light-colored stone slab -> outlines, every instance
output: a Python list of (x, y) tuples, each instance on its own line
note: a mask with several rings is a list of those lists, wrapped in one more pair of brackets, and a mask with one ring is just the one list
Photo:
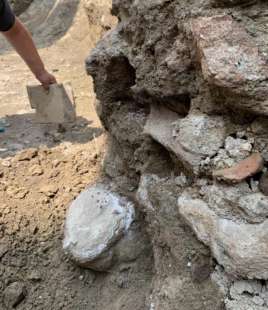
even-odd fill
[(262, 223), (258, 224), (250, 224), (242, 222), (237, 222), (219, 217), (215, 212), (210, 209), (207, 203), (200, 199), (193, 198), (190, 194), (184, 193), (178, 200), (179, 211), (195, 232), (199, 240), (204, 242), (211, 250), (213, 255), (224, 268), (227, 273), (243, 278), (254, 279), (268, 279), (268, 219)]
[(51, 123), (56, 123), (60, 124), (65, 123), (74, 122), (76, 118), (75, 107), (74, 99), (71, 84), (54, 84), (50, 86), (49, 91), (46, 91), (41, 85), (35, 86), (27, 86), (27, 89), (30, 103), (32, 108), (36, 110), (36, 120), (37, 122), (46, 124)]
[(162, 106), (151, 105), (151, 111), (146, 123), (144, 130), (144, 133), (149, 135), (168, 150), (174, 153), (183, 164), (185, 168), (195, 174), (199, 173), (200, 164), (206, 157), (215, 155), (220, 148), (224, 143), (226, 132), (224, 119), (220, 116), (209, 116), (202, 114), (189, 114), (186, 118), (182, 118), (177, 114), (169, 110)]

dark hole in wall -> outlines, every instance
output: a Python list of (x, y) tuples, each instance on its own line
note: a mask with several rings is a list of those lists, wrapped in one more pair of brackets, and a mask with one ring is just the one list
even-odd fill
[(227, 107), (228, 113), (231, 119), (231, 120), (234, 124), (243, 125), (250, 124), (255, 120), (256, 116), (250, 112), (238, 108), (236, 109), (232, 109), (229, 107)]
[(190, 94), (184, 94), (172, 95), (164, 96), (160, 94), (150, 94), (147, 90), (143, 89), (137, 89), (136, 87), (132, 87), (133, 96), (136, 102), (140, 104), (140, 105), (149, 106), (152, 104), (157, 104), (162, 105), (184, 117), (188, 115), (190, 110), (191, 104), (191, 99)]
[(147, 138), (149, 139), (144, 143), (145, 145), (144, 150), (145, 148), (145, 153), (147, 160), (144, 164), (142, 169), (141, 174), (155, 174), (161, 177), (167, 177), (171, 175), (173, 173), (178, 173), (182, 171), (178, 170), (177, 172), (178, 168), (175, 164), (170, 155), (169, 151), (156, 141), (151, 138)]
[(189, 113), (191, 105), (191, 99), (189, 94), (181, 94), (183, 95), (172, 96), (168, 96), (163, 98), (162, 103), (166, 106), (171, 110), (183, 116), (187, 116)]
[(238, 6), (245, 7), (250, 6), (259, 1), (257, 0), (213, 0), (212, 2), (212, 6), (215, 7), (233, 7)]
[(115, 57), (111, 59), (109, 64), (107, 67), (107, 78), (106, 83), (111, 86), (113, 90), (113, 94), (114, 100), (120, 100), (129, 96), (130, 96), (129, 90), (135, 84), (136, 78), (136, 72), (134, 68), (130, 63), (127, 57), (123, 56), (118, 56), (120, 57)]
[(261, 172), (256, 173), (252, 178), (254, 181), (259, 181), (261, 178), (263, 174), (262, 170)]

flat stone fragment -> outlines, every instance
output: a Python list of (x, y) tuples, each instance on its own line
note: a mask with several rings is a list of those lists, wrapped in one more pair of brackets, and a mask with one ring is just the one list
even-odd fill
[(216, 87), (220, 91), (220, 95), (224, 102), (232, 107), (238, 107), (256, 113), (264, 115), (268, 115), (268, 106), (267, 102), (268, 94), (268, 66), (265, 58), (260, 52), (252, 37), (246, 31), (246, 30), (229, 15), (220, 15), (211, 17), (203, 17), (193, 20), (191, 25), (192, 31), (197, 47), (199, 60), (201, 63), (202, 73), (206, 81), (212, 86)]
[(253, 219), (258, 220), (258, 218), (263, 219), (267, 218), (268, 216), (268, 197), (267, 197), (261, 193), (253, 193), (248, 195), (244, 195), (240, 197), (238, 203), (240, 208)]
[(182, 119), (179, 115), (161, 106), (152, 105), (150, 114), (145, 127), (144, 132), (160, 143), (168, 150), (173, 152), (183, 164), (187, 170), (189, 170), (196, 174), (198, 174), (201, 161), (207, 157), (215, 154), (220, 147), (224, 144), (225, 134), (225, 124), (222, 117), (214, 116), (209, 116), (202, 114), (194, 114)]
[(248, 224), (220, 218), (215, 212), (213, 212), (205, 202), (199, 199), (192, 198), (190, 194), (184, 193), (178, 200), (179, 211), (195, 232), (199, 240), (205, 243), (211, 250), (218, 263), (223, 266), (226, 272), (235, 276), (251, 279), (268, 279), (268, 219), (260, 224)]
[(254, 154), (230, 168), (228, 168), (216, 171), (213, 172), (213, 176), (218, 179), (233, 183), (239, 183), (246, 179), (247, 178), (259, 172), (263, 169), (263, 160), (260, 154), (261, 153), (254, 153)]
[(225, 149), (227, 152), (228, 156), (236, 160), (242, 160), (250, 156), (252, 149), (252, 144), (246, 140), (242, 139), (236, 139), (230, 136), (226, 138), (225, 143)]
[(267, 306), (266, 305), (262, 305), (264, 306), (254, 304), (250, 299), (251, 298), (246, 298), (246, 300), (238, 300), (240, 301), (234, 300), (226, 300), (225, 304), (226, 308), (226, 310), (267, 310)]
[(65, 228), (65, 236), (63, 244), (64, 249), (72, 258), (76, 263), (84, 267), (99, 270), (106, 270), (111, 266), (113, 255), (111, 247), (125, 235), (134, 219), (135, 213), (133, 204), (127, 199), (111, 191), (103, 184), (98, 184), (89, 188), (80, 194), (76, 200), (72, 203), (67, 213)]
[(74, 122), (76, 118), (74, 99), (71, 86), (70, 84), (54, 84), (50, 86), (49, 91), (47, 91), (41, 86), (27, 86), (27, 89), (30, 102), (32, 108), (36, 110), (36, 118), (37, 122), (42, 123), (55, 123), (59, 124), (63, 123)]

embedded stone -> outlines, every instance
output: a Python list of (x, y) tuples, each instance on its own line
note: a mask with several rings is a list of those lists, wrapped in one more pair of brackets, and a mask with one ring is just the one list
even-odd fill
[(186, 168), (187, 169), (198, 173), (200, 163), (203, 157), (197, 154), (192, 154), (183, 149), (179, 142), (176, 139), (177, 134), (176, 131), (176, 124), (177, 126), (182, 118), (176, 113), (169, 110), (162, 106), (151, 105), (151, 111), (146, 123), (146, 125), (144, 129), (144, 133), (149, 135), (155, 140), (162, 145), (169, 151), (175, 154), (183, 163)]
[(194, 198), (185, 192), (178, 200), (179, 212), (185, 219), (192, 228), (199, 240), (205, 243), (211, 250), (218, 263), (223, 266), (226, 272), (235, 276), (251, 279), (268, 279), (268, 219), (260, 224), (249, 224), (235, 221), (219, 217), (215, 212), (210, 209), (207, 203), (202, 200)]
[(210, 116), (203, 114), (190, 114), (189, 116), (181, 120), (179, 125), (179, 129), (178, 140), (181, 145), (183, 149), (193, 154), (199, 155), (203, 157), (211, 156), (215, 155), (221, 146), (223, 146), (225, 138), (225, 122), (221, 116)]
[(260, 219), (264, 219), (268, 217), (268, 197), (267, 197), (261, 193), (251, 193), (253, 194), (244, 195), (240, 197), (238, 203), (239, 207), (247, 213), (251, 218), (256, 220)]
[(191, 25), (192, 31), (197, 47), (199, 61), (201, 62), (202, 73), (206, 81), (213, 87), (217, 88), (223, 102), (233, 107), (238, 107), (256, 113), (264, 115), (268, 115), (268, 106), (267, 102), (268, 90), (268, 66), (265, 57), (260, 52), (257, 45), (244, 28), (229, 15), (219, 15), (210, 17), (203, 17), (193, 20)]
[(235, 159), (238, 160), (242, 160), (250, 156), (252, 149), (252, 145), (249, 141), (242, 139), (236, 139), (230, 136), (226, 138), (225, 143), (225, 149), (230, 157)]

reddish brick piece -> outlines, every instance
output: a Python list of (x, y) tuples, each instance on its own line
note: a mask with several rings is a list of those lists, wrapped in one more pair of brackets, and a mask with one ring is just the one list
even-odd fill
[(263, 167), (263, 160), (260, 154), (261, 153), (255, 153), (251, 155), (251, 156), (235, 165), (233, 167), (220, 170), (216, 171), (213, 172), (213, 176), (218, 179), (227, 181), (233, 183), (239, 183), (246, 179), (247, 178), (261, 171)]

